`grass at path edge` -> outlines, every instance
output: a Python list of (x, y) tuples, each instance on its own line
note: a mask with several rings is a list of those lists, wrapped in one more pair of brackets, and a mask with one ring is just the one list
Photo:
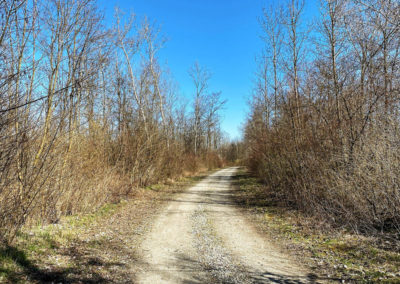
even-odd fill
[[(161, 204), (163, 199), (166, 199), (169, 195), (181, 192), (194, 184), (212, 172), (208, 171), (197, 174), (192, 176), (184, 177), (172, 183), (166, 184), (157, 184), (134, 190), (135, 194), (117, 203), (106, 204), (96, 211), (91, 213), (66, 216), (61, 217), (60, 222), (56, 224), (40, 225), (28, 228), (24, 228), (17, 233), (16, 239), (13, 245), (0, 248), (0, 283), (35, 283), (54, 279), (58, 279), (57, 272), (49, 271), (53, 269), (45, 266), (44, 259), (53, 259), (61, 262), (56, 264), (63, 268), (64, 273), (78, 269), (85, 269), (77, 267), (70, 263), (63, 263), (58, 258), (59, 250), (70, 247), (83, 234), (97, 223), (99, 223), (108, 218), (112, 218), (121, 212), (127, 205), (131, 205), (143, 198), (159, 199)], [(86, 246), (101, 248), (107, 240), (104, 235), (104, 241), (100, 235), (95, 241), (88, 242)], [(43, 274), (44, 270), (49, 279), (34, 279), (33, 275)]]
[(276, 241), (283, 244), (290, 251), (295, 254), (317, 273), (324, 278), (341, 280), (339, 282), (374, 283), (400, 283), (400, 251), (393, 248), (399, 244), (390, 243), (374, 237), (368, 237), (354, 234), (344, 229), (332, 228), (315, 218), (304, 216), (298, 211), (276, 205), (268, 196), (268, 189), (257, 178), (253, 177), (244, 169), (240, 169), (234, 178), (238, 188), (235, 197), (237, 202), (254, 216), (263, 232)]

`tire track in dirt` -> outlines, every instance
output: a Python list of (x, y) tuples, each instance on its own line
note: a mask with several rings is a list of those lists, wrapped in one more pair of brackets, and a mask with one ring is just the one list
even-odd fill
[(231, 176), (236, 172), (237, 168), (228, 168), (217, 172), (209, 176), (185, 192), (172, 198), (164, 211), (158, 217), (149, 231), (145, 236), (139, 252), (141, 256), (136, 276), (136, 283), (309, 283), (313, 281), (307, 277), (307, 272), (304, 268), (282, 252), (257, 232), (231, 200), (232, 189)]

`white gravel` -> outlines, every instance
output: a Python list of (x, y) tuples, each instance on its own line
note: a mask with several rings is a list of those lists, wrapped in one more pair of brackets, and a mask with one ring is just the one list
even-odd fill
[(214, 281), (220, 283), (251, 283), (248, 276), (242, 265), (233, 259), (232, 255), (224, 248), (222, 242), (215, 234), (211, 221), (202, 207), (201, 207), (192, 214), (192, 224), (193, 228), (192, 232), (195, 236), (194, 240), (195, 240), (194, 244), (197, 250), (199, 260), (205, 270), (209, 271), (212, 276)]

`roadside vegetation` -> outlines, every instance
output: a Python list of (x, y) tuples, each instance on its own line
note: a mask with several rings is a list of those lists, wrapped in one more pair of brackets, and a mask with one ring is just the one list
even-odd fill
[(395, 248), (400, 240), (400, 149), (399, 145), (400, 135), (399, 105), (400, 101), (400, 2), (381, 0), (335, 0), (321, 1), (319, 7), (320, 17), (311, 23), (306, 20), (304, 1), (292, 0), (265, 8), (261, 22), (265, 46), (260, 62), (253, 96), (250, 102), (250, 110), (244, 130), (245, 165), (266, 185), (264, 189), (274, 196), (281, 204), (339, 228), (368, 237), (377, 237), (390, 242)]
[(225, 103), (221, 98), (221, 93), (212, 91), (210, 84), (210, 72), (198, 63), (189, 68), (188, 76), (193, 82), (193, 96), (191, 100), (181, 98), (167, 67), (159, 62), (158, 53), (166, 42), (157, 24), (147, 18), (140, 19), (127, 11), (115, 10), (114, 22), (106, 21), (95, 0), (6, 0), (0, 3), (0, 246), (12, 245), (15, 237), (23, 227), (58, 223), (63, 216), (94, 212), (105, 204), (115, 203), (135, 193), (136, 189), (166, 181), (171, 181), (204, 168), (222, 167), (224, 160), (224, 154), (229, 152), (229, 145), (220, 128), (220, 113)]
[[(265, 45), (259, 58), (253, 93), (249, 100), (250, 110), (243, 127), (243, 142), (230, 142), (220, 127), (221, 114), (226, 102), (219, 91), (212, 91), (210, 70), (196, 62), (187, 69), (193, 85), (192, 100), (183, 99), (166, 65), (162, 64), (158, 56), (166, 41), (158, 25), (147, 18), (142, 19), (116, 8), (113, 23), (106, 21), (95, 0), (2, 0), (0, 7), (0, 278), (10, 282), (29, 280), (63, 279), (68, 281), (107, 282), (113, 273), (122, 279), (129, 276), (116, 273), (119, 267), (134, 265), (122, 257), (135, 258), (135, 250), (117, 236), (122, 223), (127, 228), (136, 227), (151, 214), (166, 190), (164, 184), (173, 184), (182, 177), (240, 161), (257, 179), (242, 176), (240, 202), (258, 209), (265, 228), (308, 252), (315, 265), (324, 269), (328, 278), (399, 282), (400, 221), (400, 0), (320, 0), (318, 20), (307, 23), (304, 0), (276, 1), (264, 9), (260, 22)], [(134, 244), (141, 233), (121, 232), (132, 237), (128, 242)]]
[(235, 182), (238, 186), (235, 196), (237, 202), (248, 211), (260, 230), (279, 246), (280, 245), (291, 254), (296, 256), (299, 261), (306, 264), (322, 279), (337, 282), (343, 281), (361, 283), (400, 283), (400, 246), (377, 236), (368, 236), (357, 234), (347, 228), (338, 228), (331, 225), (329, 221), (307, 215), (299, 211), (284, 206), (276, 197), (273, 190), (264, 185), (263, 181), (242, 169), (235, 177)]
[(333, 0), (321, 1), (319, 7), (320, 17), (312, 23), (306, 18), (305, 1), (289, 0), (282, 3), (275, 3), (265, 8), (260, 19), (265, 45), (261, 55), (248, 117), (244, 129), (244, 163), (253, 177), (245, 175), (238, 178), (241, 189), (240, 202), (254, 209), (268, 234), (287, 241), (288, 246), (307, 255), (316, 271), (324, 271), (327, 278), (360, 282), (379, 282), (400, 283), (400, 181), (399, 114), (400, 92), (400, 2), (381, 0)]
[(139, 189), (119, 202), (104, 205), (94, 213), (80, 214), (62, 217), (57, 224), (38, 225), (23, 229), (18, 232), (12, 245), (0, 249), (0, 282), (13, 283), (40, 283), (44, 282), (81, 283), (107, 283), (124, 282), (134, 279), (136, 261), (138, 260), (137, 249), (150, 226), (153, 218), (159, 211), (166, 200), (173, 194), (181, 192), (208, 174), (208, 171), (190, 177), (182, 178), (173, 183), (165, 184), (160, 184)]

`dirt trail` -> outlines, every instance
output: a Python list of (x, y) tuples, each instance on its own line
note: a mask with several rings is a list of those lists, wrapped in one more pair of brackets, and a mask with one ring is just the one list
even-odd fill
[(307, 271), (281, 252), (263, 237), (259, 235), (246, 218), (233, 204), (230, 197), (232, 193), (231, 177), (235, 172), (237, 168), (230, 168), (216, 172), (185, 192), (174, 197), (163, 212), (159, 216), (150, 230), (145, 237), (139, 252), (142, 256), (136, 276), (137, 283), (309, 283), (313, 281), (307, 275)]

